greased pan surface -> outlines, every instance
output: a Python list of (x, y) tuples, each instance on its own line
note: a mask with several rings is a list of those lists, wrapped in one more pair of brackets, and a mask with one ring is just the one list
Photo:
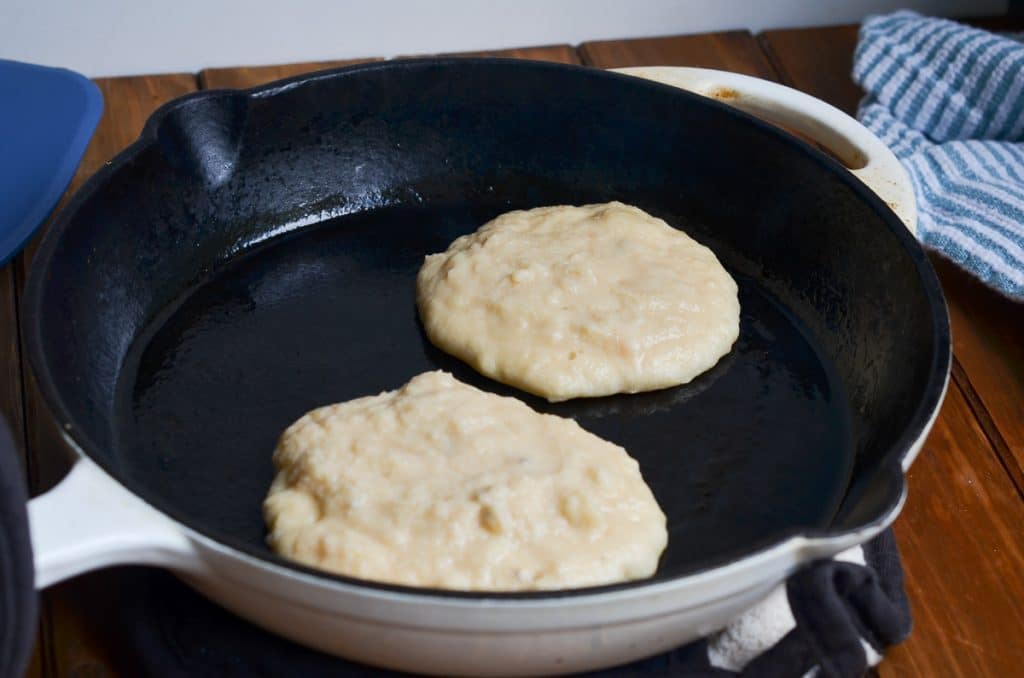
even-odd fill
[[(793, 535), (842, 533), (876, 521), (897, 505), (903, 490), (900, 458), (926, 424), (941, 395), (950, 345), (945, 310), (935, 278), (920, 248), (887, 208), (832, 160), (764, 124), (710, 101), (658, 84), (580, 68), (499, 60), (429, 60), (364, 65), (249, 92), (207, 92), (172, 103), (155, 114), (141, 140), (85, 186), (53, 228), (34, 264), (26, 298), (28, 346), (42, 389), (64, 428), (89, 456), (154, 506), (201, 533), (261, 558), (282, 562), (264, 546), (260, 503), (272, 476), (270, 455), (280, 430), (309, 408), (397, 387), (422, 370), (442, 368), (479, 387), (519, 397), (537, 409), (576, 418), (583, 427), (626, 447), (637, 460), (669, 519), (669, 545), (654, 580), (662, 581), (714, 567)], [(549, 404), (483, 378), (428, 345), (416, 318), (413, 280), (423, 257), (510, 208), (610, 201), (634, 203), (710, 246), (738, 281), (743, 312), (740, 340), (718, 366), (691, 384), (656, 393)], [(568, 595), (557, 593), (486, 595), (491, 599)]]

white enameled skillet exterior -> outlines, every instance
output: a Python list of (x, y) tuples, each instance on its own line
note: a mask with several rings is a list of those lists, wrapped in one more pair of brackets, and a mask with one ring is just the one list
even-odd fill
[[(509, 599), (466, 598), (431, 592), (407, 592), (368, 587), (314, 575), (250, 556), (198, 533), (153, 508), (100, 469), (68, 436), (65, 440), (78, 456), (73, 470), (54, 490), (30, 502), (29, 511), (38, 589), (83, 572), (115, 564), (146, 564), (168, 568), (206, 596), (236, 613), (276, 633), (321, 650), (379, 666), (438, 675), (546, 675), (606, 667), (661, 652), (719, 628), (759, 600), (804, 562), (833, 555), (867, 540), (892, 523), (902, 507), (903, 499), (879, 520), (856, 531), (830, 537), (796, 536), (746, 557), (694, 575), (645, 586), (560, 597)], [(864, 127), (834, 107), (784, 86), (746, 76), (704, 69), (657, 67), (620, 70), (709, 96), (816, 139), (856, 169), (850, 170), (886, 202), (913, 232), (917, 215), (908, 176), (890, 151)], [(937, 415), (938, 405), (903, 458), (904, 471), (916, 456)]]

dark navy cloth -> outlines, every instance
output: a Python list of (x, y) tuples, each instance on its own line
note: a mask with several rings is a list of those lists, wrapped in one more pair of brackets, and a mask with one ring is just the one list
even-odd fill
[(24, 673), (34, 643), (37, 626), (38, 598), (34, 589), (34, 569), (26, 509), (27, 495), (24, 469), (19, 462), (20, 455), (5, 423), (0, 417), (0, 663), (5, 675), (19, 676)]

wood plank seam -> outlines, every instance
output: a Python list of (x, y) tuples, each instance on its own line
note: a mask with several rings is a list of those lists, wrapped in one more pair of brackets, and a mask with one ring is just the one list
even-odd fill
[(53, 614), (51, 608), (49, 598), (40, 593), (40, 600), (38, 629), (41, 661), (43, 675), (48, 678), (57, 678), (59, 674), (57, 666), (56, 652), (54, 642)]
[(25, 281), (27, 274), (22, 256), (20, 252), (14, 259), (10, 268), (15, 282), (13, 292), (17, 339), (19, 368), (18, 373), (22, 406), (21, 411), (21, 439), (20, 443), (25, 451), (26, 463), (26, 472), (29, 491), (36, 487), (37, 477), (37, 462), (35, 456), (29, 448), (29, 437), (28, 433), (29, 419), (27, 408), (25, 404), (27, 400), (26, 373), (29, 369), (26, 363), (26, 354), (22, 332), (21, 309), (22, 285), (18, 282)]
[[(264, 85), (282, 78), (290, 78), (317, 71), (332, 70), (357, 64), (421, 57), (429, 55), (401, 55), (387, 58), (369, 57), (276, 65), (244, 66), (229, 68), (216, 68), (204, 69), (198, 73), (197, 83), (200, 90), (225, 88), (244, 89)], [(568, 43), (520, 48), (439, 54), (430, 55), (440, 57), (501, 57), (578, 64), (580, 60), (576, 49)]]
[[(951, 378), (964, 395), (966, 401), (1005, 471), (1008, 475), (1021, 498), (1024, 499), (1024, 470), (1019, 463), (985, 403), (972, 382), (968, 372), (954, 355)], [(780, 80), (788, 86), (796, 87), (794, 80), (787, 70), (763, 32), (756, 37), (768, 59), (779, 74)]]
[[(29, 440), (30, 414), (27, 406), (29, 370), (22, 331), (21, 310), (23, 288), (28, 272), (23, 253), (19, 252), (13, 261), (12, 273), (15, 277), (14, 298), (19, 365), (20, 390), (22, 402), (22, 443), (25, 451), (27, 480), (30, 497), (38, 484), (39, 475), (38, 468), (37, 450), (30, 449)], [(57, 667), (53, 621), (53, 615), (49, 597), (41, 591), (38, 594), (39, 602), (37, 626), (37, 643), (39, 647), (42, 675), (46, 678), (56, 678), (59, 674)], [(47, 220), (40, 232), (44, 232), (47, 225), (63, 206), (59, 204)]]
[[(28, 443), (28, 418), (26, 406), (25, 365), (26, 354), (21, 331), (21, 291), (18, 281), (24, 279), (22, 258), (19, 252), (5, 269), (11, 278), (15, 337), (18, 387), (20, 403), (20, 426), (10, 423), (11, 434), (21, 439), (14, 442), (24, 451), (26, 486), (31, 490), (36, 484), (37, 471), (35, 455), (31, 453)], [(39, 594), (38, 618), (36, 622), (42, 676), (57, 676), (53, 646), (53, 637), (51, 619), (47, 598)]]
[(14, 361), (16, 368), (16, 378), (18, 382), (18, 406), (17, 421), (8, 422), (12, 438), (25, 457), (25, 471), (31, 487), (31, 480), (32, 464), (28, 449), (27, 442), (25, 412), (25, 395), (23, 381), (23, 371), (24, 351), (21, 340), (20, 299), (18, 293), (18, 274), (17, 269), (20, 257), (16, 256), (4, 267), (5, 273), (9, 279), (13, 315), (12, 319), (15, 333), (15, 352)]
[(767, 40), (764, 31), (755, 36), (756, 41), (762, 50), (767, 60), (777, 75), (777, 79), (780, 83), (790, 87), (796, 88), (794, 80), (787, 70), (782, 62), (771, 46), (771, 42)]
[(979, 424), (981, 429), (1004, 469), (1010, 478), (1020, 497), (1024, 502), (1024, 471), (1018, 463), (1009, 446), (972, 383), (966, 371), (958, 360), (954, 357), (952, 367), (952, 374), (969, 407)]

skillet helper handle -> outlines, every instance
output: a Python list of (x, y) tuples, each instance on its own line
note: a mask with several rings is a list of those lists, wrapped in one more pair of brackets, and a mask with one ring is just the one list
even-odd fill
[(842, 111), (818, 99), (794, 89), (766, 80), (729, 72), (701, 68), (656, 66), (613, 69), (617, 72), (675, 86), (737, 108), (776, 125), (798, 132), (822, 145), (845, 164), (849, 170), (890, 207), (912, 233), (916, 233), (917, 215), (913, 186), (907, 173), (890, 149), (879, 139), (856, 120)]
[(84, 572), (116, 564), (149, 564), (186, 570), (195, 560), (191, 542), (174, 522), (123, 487), (92, 461), (84, 457), (79, 459), (65, 478), (52, 490), (31, 500), (28, 505), (29, 526), (35, 566), (35, 587), (41, 589)]

